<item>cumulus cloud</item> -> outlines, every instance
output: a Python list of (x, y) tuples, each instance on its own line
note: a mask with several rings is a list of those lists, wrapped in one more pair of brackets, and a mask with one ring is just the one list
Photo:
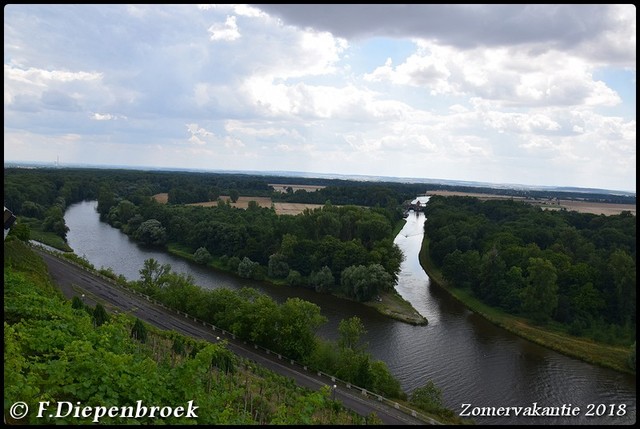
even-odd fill
[(400, 85), (407, 85), (425, 88), (432, 95), (442, 94), (459, 96), (480, 97), (486, 100), (491, 100), (506, 106), (575, 105), (587, 104), (591, 105), (610, 106), (620, 103), (620, 97), (615, 91), (593, 77), (595, 66), (566, 52), (556, 51), (549, 51), (537, 56), (534, 65), (528, 53), (512, 48), (488, 48), (459, 51), (451, 47), (441, 46), (428, 42), (419, 42), (417, 52), (409, 57), (405, 62), (394, 67), (390, 60), (364, 76), (364, 80), (373, 82), (386, 81)]
[[(309, 169), (319, 172), (381, 174), (483, 181), (490, 180), (635, 189), (635, 10), (628, 5), (266, 5), (209, 4), (205, 5), (9, 5), (5, 10), (4, 67), (5, 139), (31, 141), (29, 148), (4, 154), (14, 159), (26, 156), (51, 157), (44, 145), (63, 140), (82, 163), (109, 159), (178, 167), (288, 170)], [(542, 169), (552, 169), (556, 173), (540, 176)]]
[(233, 41), (241, 37), (236, 21), (236, 16), (228, 16), (223, 24), (213, 24), (208, 30), (210, 34), (210, 40), (215, 41), (221, 40), (228, 41)]

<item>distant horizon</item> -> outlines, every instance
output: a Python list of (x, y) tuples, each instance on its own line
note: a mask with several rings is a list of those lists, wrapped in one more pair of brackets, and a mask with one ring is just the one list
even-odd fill
[(256, 170), (212, 169), (174, 167), (142, 166), (109, 164), (75, 163), (69, 163), (30, 161), (24, 161), (4, 160), (4, 167), (18, 166), (26, 166), (60, 168), (81, 168), (118, 169), (140, 171), (167, 171), (203, 173), (234, 174), (273, 176), (286, 178), (291, 177), (350, 180), (372, 182), (392, 182), (418, 184), (439, 184), (447, 186), (465, 186), (482, 188), (509, 189), (545, 190), (563, 192), (589, 192), (631, 196), (636, 196), (636, 191), (614, 189), (583, 187), (560, 185), (544, 185), (509, 183), (501, 183), (435, 178), (353, 174), (331, 173), (279, 170)]

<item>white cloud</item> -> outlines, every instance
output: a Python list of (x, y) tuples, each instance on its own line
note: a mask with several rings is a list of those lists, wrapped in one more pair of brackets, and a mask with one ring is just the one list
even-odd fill
[(107, 113), (103, 114), (99, 113), (94, 113), (89, 117), (92, 119), (97, 121), (101, 121), (122, 120), (126, 120), (127, 118), (126, 116), (120, 115), (115, 115)]
[(221, 40), (226, 41), (233, 41), (239, 39), (241, 36), (237, 25), (235, 16), (228, 16), (223, 24), (218, 23), (210, 26), (208, 30), (210, 34), (210, 40), (215, 41)]
[(4, 114), (6, 139), (31, 141), (5, 150), (5, 158), (51, 157), (52, 142), (66, 142), (79, 163), (126, 160), (132, 164), (208, 168), (310, 170), (320, 172), (376, 174), (472, 180), (635, 189), (635, 11), (624, 5), (403, 5), (243, 5), (111, 5), (21, 5), (5, 8)]
[(539, 55), (533, 60), (527, 49), (517, 48), (480, 48), (463, 51), (425, 41), (418, 41), (418, 50), (403, 63), (394, 67), (390, 59), (370, 73), (364, 75), (364, 80), (373, 82), (386, 81), (399, 85), (407, 85), (425, 88), (433, 95), (475, 96), (507, 106), (573, 105), (611, 106), (620, 103), (620, 96), (603, 82), (594, 80), (592, 74), (595, 66), (566, 52), (551, 50)]
[(198, 146), (223, 146), (228, 149), (232, 149), (236, 150), (245, 147), (244, 143), (239, 139), (228, 136), (219, 137), (212, 132), (200, 126), (196, 123), (186, 124), (187, 130), (190, 135), (187, 141), (192, 144)]

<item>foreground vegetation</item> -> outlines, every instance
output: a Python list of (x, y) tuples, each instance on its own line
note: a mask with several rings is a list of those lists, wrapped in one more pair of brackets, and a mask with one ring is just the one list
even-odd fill
[(522, 203), (507, 201), (481, 201), (468, 197), (433, 197), (426, 209), (425, 238), (420, 261), (431, 278), (471, 308), (499, 325), (528, 339), (574, 357), (625, 372), (635, 373), (636, 296), (635, 291), (635, 218), (627, 213), (610, 217), (568, 212), (550, 212)]
[[(231, 353), (221, 344), (213, 344), (195, 340), (175, 333), (157, 330), (126, 314), (107, 314), (99, 304), (94, 308), (87, 307), (80, 300), (66, 301), (50, 282), (43, 261), (17, 239), (5, 243), (4, 298), (4, 410), (7, 417), (9, 406), (17, 401), (25, 401), (32, 410), (38, 410), (38, 401), (63, 402), (93, 406), (135, 406), (138, 400), (149, 406), (185, 406), (191, 399), (197, 407), (197, 418), (176, 417), (136, 419), (104, 416), (99, 422), (105, 424), (163, 424), (371, 424), (380, 422), (374, 415), (364, 418), (346, 410), (331, 399), (329, 389), (313, 392), (296, 386), (293, 381), (277, 375)], [(74, 417), (52, 418), (46, 414), (41, 419), (33, 412), (19, 423), (34, 424), (92, 424), (91, 418)], [(6, 423), (14, 424), (19, 422), (9, 418)]]

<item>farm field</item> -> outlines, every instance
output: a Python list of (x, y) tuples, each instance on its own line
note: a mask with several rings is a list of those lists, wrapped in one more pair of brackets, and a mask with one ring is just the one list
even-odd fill
[[(261, 207), (265, 207), (269, 208), (273, 205), (278, 215), (288, 214), (289, 215), (296, 215), (303, 212), (306, 209), (313, 209), (321, 207), (323, 206), (320, 204), (286, 203), (280, 202), (274, 202), (268, 197), (252, 197), (240, 196), (235, 204), (230, 202), (231, 206), (243, 209), (247, 209), (250, 201), (254, 201)], [(217, 201), (212, 202), (194, 203), (188, 205), (213, 206), (217, 205)], [(220, 196), (219, 198), (224, 201), (230, 200), (230, 196)]]
[(583, 213), (601, 214), (608, 215), (615, 215), (619, 214), (623, 211), (629, 211), (636, 216), (636, 205), (624, 204), (600, 203), (596, 202), (568, 200), (561, 199), (557, 200), (542, 200), (540, 199), (528, 200), (523, 197), (516, 197), (504, 195), (477, 193), (472, 193), (453, 191), (443, 191), (437, 190), (435, 191), (429, 191), (427, 195), (458, 196), (467, 196), (476, 197), (482, 200), (499, 199), (509, 199), (525, 201), (534, 204), (539, 205), (547, 209), (557, 210), (563, 208), (567, 210)]
[[(241, 196), (236, 203), (229, 203), (234, 207), (244, 209), (248, 208), (249, 201), (256, 201), (257, 204), (262, 207), (269, 207), (273, 204), (277, 214), (282, 215), (296, 215), (303, 212), (306, 209), (313, 209), (321, 207), (323, 206), (320, 204), (304, 204), (300, 203), (272, 202), (271, 198), (267, 197), (249, 197)], [(168, 200), (168, 195), (164, 193), (154, 195), (154, 199), (159, 202), (166, 204)], [(208, 201), (210, 202), (193, 203), (187, 205), (192, 205), (208, 207), (215, 206), (219, 203), (216, 201)], [(219, 198), (224, 201), (230, 200), (230, 196), (220, 196)]]

